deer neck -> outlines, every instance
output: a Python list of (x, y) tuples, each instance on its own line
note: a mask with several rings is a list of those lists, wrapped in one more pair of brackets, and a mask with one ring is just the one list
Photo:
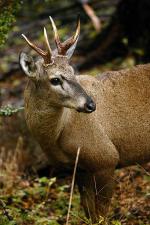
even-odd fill
[(47, 103), (44, 104), (43, 99), (41, 99), (35, 95), (33, 94), (33, 90), (32, 86), (31, 88), (28, 87), (25, 92), (25, 112), (27, 123), (29, 128), (33, 134), (39, 141), (40, 142), (48, 145), (56, 143), (59, 138), (60, 135), (64, 128), (69, 115), (69, 109), (62, 107), (56, 107), (52, 105), (47, 106)]
[[(44, 110), (40, 110), (37, 112), (39, 117), (41, 118), (41, 125), (44, 125), (43, 132), (44, 135), (40, 135), (44, 137), (44, 139), (47, 135), (50, 144), (50, 141), (52, 145), (52, 143), (56, 143), (60, 136), (66, 124), (67, 119), (69, 115), (69, 109), (63, 107), (59, 108), (61, 107), (57, 108), (52, 106), (48, 108), (50, 109)], [(48, 133), (46, 134), (45, 135), (45, 130)]]

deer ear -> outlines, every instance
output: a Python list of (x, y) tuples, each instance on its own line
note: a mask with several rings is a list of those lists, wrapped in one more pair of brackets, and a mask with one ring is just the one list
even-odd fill
[(19, 61), (22, 69), (27, 76), (32, 77), (32, 78), (36, 76), (36, 66), (34, 61), (32, 57), (23, 52), (20, 53)]
[(79, 37), (78, 37), (73, 45), (67, 50), (66, 55), (69, 60), (72, 56), (75, 50), (78, 40)]

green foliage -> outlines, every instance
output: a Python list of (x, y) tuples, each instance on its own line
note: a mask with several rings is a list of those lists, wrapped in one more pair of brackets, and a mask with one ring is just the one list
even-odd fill
[(18, 11), (20, 7), (21, 1), (22, 0), (13, 0), (11, 1), (4, 1), (4, 3), (0, 3), (0, 8), (1, 6), (0, 13), (0, 47), (2, 47), (5, 42), (8, 33), (12, 27), (12, 25), (16, 20), (16, 14)]
[(112, 221), (112, 225), (121, 225), (121, 222), (117, 220), (113, 220), (115, 221)]
[(18, 112), (23, 110), (24, 108), (25, 107), (15, 108), (9, 105), (8, 105), (2, 108), (0, 108), (0, 116), (10, 116)]
[[(1, 202), (5, 202), (5, 205), (0, 205), (0, 225), (17, 225), (22, 224), (27, 225), (31, 224), (40, 225), (57, 225), (65, 223), (66, 214), (67, 214), (69, 198), (70, 190), (70, 186), (65, 184), (60, 184), (62, 185), (57, 186), (55, 177), (50, 179), (46, 177), (39, 178), (35, 178), (35, 180), (30, 181), (31, 183), (28, 181), (24, 182), (16, 187), (16, 189), (13, 189), (11, 194), (5, 195), (0, 195)], [(72, 210), (73, 214), (79, 211), (79, 197), (78, 193), (74, 193), (74, 196), (72, 206)], [(74, 225), (79, 224), (80, 216), (76, 218), (70, 218), (71, 224)], [(9, 216), (11, 216), (12, 220), (9, 220), (5, 214), (5, 210), (9, 212)], [(28, 183), (26, 187), (26, 182)], [(24, 186), (25, 183), (25, 187)]]
[(10, 221), (6, 218), (2, 217), (0, 219), (0, 225), (15, 225), (17, 224), (13, 221)]
[(55, 177), (50, 179), (49, 179), (46, 177), (41, 177), (43, 178), (39, 178), (39, 180), (38, 180), (41, 185), (48, 185), (50, 187), (56, 182), (56, 178)]

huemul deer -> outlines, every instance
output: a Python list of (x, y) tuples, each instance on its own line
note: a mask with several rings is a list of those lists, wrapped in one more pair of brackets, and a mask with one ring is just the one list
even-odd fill
[(117, 72), (107, 72), (98, 77), (93, 77), (86, 75), (82, 75), (76, 76), (74, 70), (69, 64), (69, 59), (72, 55), (79, 37), (80, 23), (78, 20), (76, 32), (71, 38), (62, 43), (60, 40), (54, 21), (50, 18), (54, 32), (56, 47), (55, 51), (51, 50), (45, 27), (44, 32), (46, 50), (42, 50), (35, 45), (24, 35), (23, 36), (28, 44), (33, 49), (42, 57), (35, 62), (32, 57), (25, 53), (21, 53), (20, 58), (20, 63), (25, 73), (29, 79), (24, 93), (25, 105), (25, 114), (27, 123), (30, 130), (49, 158), (50, 164), (55, 167), (73, 167), (78, 149), (80, 147), (80, 153), (78, 165), (77, 180), (81, 196), (81, 200), (87, 215), (91, 217), (94, 222), (99, 220), (100, 216), (106, 216), (113, 190), (114, 176), (114, 172), (115, 168), (127, 166), (137, 163), (142, 163), (150, 160), (150, 64), (138, 66), (131, 69), (122, 70)]

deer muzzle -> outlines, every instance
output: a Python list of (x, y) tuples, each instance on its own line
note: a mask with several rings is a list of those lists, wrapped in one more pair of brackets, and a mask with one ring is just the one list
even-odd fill
[(96, 110), (96, 106), (95, 102), (90, 98), (92, 97), (88, 97), (86, 103), (85, 102), (84, 107), (79, 107), (77, 110), (78, 112), (91, 113)]

